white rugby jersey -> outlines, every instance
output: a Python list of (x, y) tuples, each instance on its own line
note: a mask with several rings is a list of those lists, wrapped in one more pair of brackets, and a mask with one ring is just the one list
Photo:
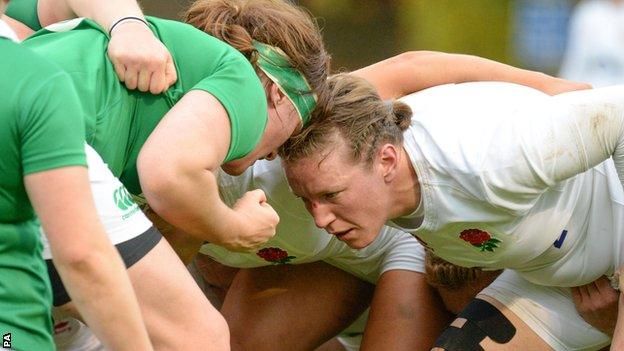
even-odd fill
[(405, 148), (417, 173), (421, 189), (421, 204), (424, 208), (423, 222), (417, 229), (401, 228), (417, 236), (443, 258), (458, 265), (490, 269), (511, 268), (521, 272), (527, 279), (543, 285), (574, 286), (589, 283), (619, 264), (624, 195), (612, 162), (603, 162), (613, 153), (620, 156), (624, 106), (624, 86), (569, 93), (551, 97), (533, 89), (513, 84), (488, 82), (440, 86), (404, 98), (414, 112), (411, 126), (405, 133)]
[(276, 230), (276, 235), (259, 249), (248, 253), (233, 252), (219, 246), (211, 244), (203, 245), (200, 252), (209, 256), (221, 263), (232, 267), (247, 268), (258, 267), (276, 264), (300, 264), (320, 261), (324, 261), (371, 283), (376, 283), (380, 275), (386, 271), (396, 269), (424, 272), (424, 251), (419, 243), (407, 233), (385, 226), (372, 244), (361, 250), (352, 249), (323, 229), (317, 228), (312, 217), (307, 211), (302, 201), (293, 195), (288, 185), (280, 160), (271, 161), (261, 160), (256, 162), (240, 176), (231, 176), (221, 172), (219, 176), (219, 188), (222, 200), (231, 207), (246, 192), (258, 188), (264, 190), (268, 203), (279, 213), (280, 221)]

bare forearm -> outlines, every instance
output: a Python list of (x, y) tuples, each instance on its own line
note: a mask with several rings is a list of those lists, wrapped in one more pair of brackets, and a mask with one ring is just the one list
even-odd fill
[(413, 51), (401, 54), (391, 58), (353, 72), (355, 74), (363, 77), (371, 82), (378, 90), (382, 98), (396, 98), (437, 85), (475, 81), (501, 81), (525, 85), (553, 95), (564, 91), (588, 88), (588, 85), (570, 82), (538, 72), (526, 70), (476, 56), (426, 51)]
[(115, 350), (151, 350), (146, 330), (141, 318), (140, 311), (124, 267), (118, 255), (108, 239), (98, 217), (92, 198), (86, 168), (75, 166), (61, 168), (27, 175), (24, 180), (30, 199), (40, 220), (49, 242), (55, 264), (72, 298), (88, 323), (107, 346)]
[(85, 321), (110, 350), (151, 350), (150, 342), (144, 327), (136, 299), (124, 266), (119, 256), (111, 246), (103, 245), (97, 250), (91, 251), (83, 259), (66, 261), (63, 256), (56, 255), (55, 260), (56, 267), (63, 278), (63, 282)]
[(112, 23), (120, 18), (128, 16), (134, 16), (142, 18), (143, 14), (139, 6), (135, 0), (40, 0), (39, 9), (39, 16), (42, 27), (62, 20), (77, 17), (85, 17), (90, 18), (108, 31)]
[[(152, 181), (142, 181), (142, 188), (150, 206), (158, 214), (169, 223), (196, 238), (220, 245), (227, 240), (228, 233), (238, 230), (238, 222), (235, 217), (234, 211), (225, 205), (219, 197), (216, 176), (211, 172), (207, 170), (200, 172), (180, 172), (174, 175), (166, 175), (151, 177)], [(175, 166), (169, 169), (174, 170)]]
[[(454, 80), (459, 83), (463, 82), (478, 81), (497, 81), (514, 83), (530, 87), (544, 92), (548, 94), (553, 95), (568, 91), (592, 88), (588, 84), (569, 81), (551, 76), (540, 72), (523, 69), (515, 67), (495, 61), (475, 56), (456, 54), (441, 54), (437, 60), (440, 69), (447, 67), (449, 76), (447, 80)], [(436, 65), (432, 61), (431, 65)]]

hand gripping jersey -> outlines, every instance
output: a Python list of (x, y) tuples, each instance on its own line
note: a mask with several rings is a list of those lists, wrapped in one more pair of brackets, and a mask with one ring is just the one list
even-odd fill
[(455, 264), (471, 267), (498, 268), (512, 268), (531, 281), (544, 285), (573, 286), (585, 284), (613, 271), (620, 261), (624, 194), (612, 161), (606, 161), (613, 153), (617, 166), (621, 157), (624, 104), (624, 86), (568, 93), (552, 97), (526, 87), (503, 83), (470, 83), (437, 87), (404, 99), (414, 110), (412, 125), (405, 133), (405, 148), (418, 175), (424, 216), (422, 224), (417, 228), (404, 228), (420, 238), (441, 257)]
[(24, 41), (24, 45), (59, 65), (68, 72), (77, 89), (86, 117), (86, 140), (94, 148), (132, 194), (141, 193), (136, 167), (136, 159), (140, 149), (153, 129), (169, 110), (190, 90), (203, 90), (217, 98), (228, 113), (231, 126), (231, 139), (229, 151), (224, 162), (240, 158), (251, 152), (259, 141), (267, 121), (267, 106), (265, 94), (259, 78), (246, 58), (236, 50), (223, 42), (189, 25), (179, 22), (147, 17), (154, 33), (164, 44), (172, 55), (178, 75), (178, 81), (165, 92), (159, 95), (127, 90), (119, 80), (106, 52), (109, 40), (108, 34), (90, 19), (77, 19), (48, 26)]

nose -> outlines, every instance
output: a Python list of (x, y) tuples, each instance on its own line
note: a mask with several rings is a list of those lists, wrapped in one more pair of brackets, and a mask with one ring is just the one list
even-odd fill
[(315, 225), (319, 228), (326, 229), (336, 218), (335, 216), (327, 204), (321, 204), (317, 202), (311, 202), (308, 207), (308, 208), (314, 219)]

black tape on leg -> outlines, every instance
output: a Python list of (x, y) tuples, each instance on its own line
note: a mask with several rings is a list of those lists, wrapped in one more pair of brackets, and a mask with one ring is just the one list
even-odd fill
[(491, 339), (496, 342), (501, 344), (508, 343), (516, 333), (516, 329), (512, 323), (495, 307), (491, 304), (484, 300), (479, 299), (475, 299), (457, 316), (466, 319), (471, 323), (473, 323)]
[(466, 329), (468, 322), (461, 328), (457, 328), (452, 326), (447, 327), (436, 341), (434, 347), (437, 347), (447, 351), (485, 351), (479, 344), (485, 337), (482, 333), (478, 332), (479, 336), (473, 334)]
[(516, 329), (510, 321), (495, 307), (486, 301), (479, 299), (475, 299), (457, 316), (466, 320), (461, 328), (451, 326), (447, 327), (436, 341), (435, 346), (443, 349), (447, 351), (484, 351), (480, 344), (487, 336), (496, 343), (503, 344), (509, 342), (516, 333)]

